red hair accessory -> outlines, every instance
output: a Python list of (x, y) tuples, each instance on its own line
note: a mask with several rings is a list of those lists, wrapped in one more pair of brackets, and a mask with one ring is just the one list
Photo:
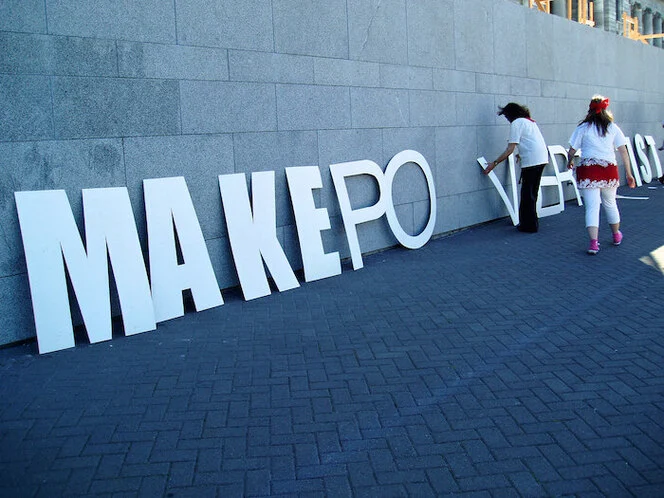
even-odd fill
[(591, 101), (590, 106), (590, 110), (594, 111), (597, 114), (602, 113), (600, 112), (608, 108), (609, 104), (609, 100), (610, 99), (606, 98), (600, 101)]

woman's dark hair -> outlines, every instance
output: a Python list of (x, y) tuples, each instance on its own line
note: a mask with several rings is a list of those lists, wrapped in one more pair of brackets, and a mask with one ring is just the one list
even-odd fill
[[(591, 100), (587, 115), (579, 124), (588, 123), (595, 126), (598, 132), (601, 136), (605, 136), (607, 132), (608, 127), (613, 120), (612, 112), (607, 109), (608, 105), (608, 99), (601, 95), (594, 95)], [(606, 106), (599, 105), (606, 101)]]
[(510, 123), (519, 118), (530, 118), (530, 112), (528, 108), (517, 103), (511, 102), (503, 107), (499, 107), (498, 115), (504, 115)]

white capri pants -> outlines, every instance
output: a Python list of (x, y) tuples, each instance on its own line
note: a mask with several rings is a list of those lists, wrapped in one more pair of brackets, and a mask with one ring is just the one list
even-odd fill
[(586, 227), (599, 227), (600, 213), (600, 204), (603, 205), (607, 220), (609, 224), (615, 224), (620, 222), (620, 216), (616, 201), (617, 186), (612, 188), (588, 188), (580, 189), (585, 207), (585, 221)]

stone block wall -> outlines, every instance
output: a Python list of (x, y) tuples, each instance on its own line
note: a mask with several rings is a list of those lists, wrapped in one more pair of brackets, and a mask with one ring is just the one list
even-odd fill
[[(436, 236), (507, 215), (499, 197), (475, 161), (478, 156), (495, 157), (505, 148), (508, 125), (495, 115), (498, 106), (514, 100), (529, 105), (549, 144), (565, 144), (576, 123), (583, 117), (592, 93), (608, 94), (617, 120), (626, 133), (661, 136), (664, 111), (664, 51), (504, 0), (308, 0), (150, 0), (119, 2), (108, 0), (0, 0), (0, 297), (0, 345), (35, 336), (25, 264), (13, 191), (65, 189), (77, 221), (82, 225), (81, 188), (127, 186), (140, 234), (145, 245), (145, 219), (142, 192), (142, 179), (184, 175), (189, 187), (221, 287), (238, 285), (226, 232), (216, 176), (237, 172), (276, 171), (278, 235), (294, 268), (302, 266), (284, 170), (288, 166), (319, 165), (324, 181), (316, 202), (332, 216), (332, 229), (324, 234), (325, 249), (349, 255), (328, 164), (369, 158), (384, 167), (392, 156), (403, 149), (415, 149), (426, 157), (435, 177), (438, 209)], [(396, 176), (394, 198), (400, 222), (409, 233), (419, 233), (427, 220), (426, 182), (416, 168), (403, 167)], [(360, 244), (365, 253), (397, 244), (384, 219), (360, 226)], [(357, 178), (349, 186), (355, 207), (374, 203), (377, 193), (373, 181)]]

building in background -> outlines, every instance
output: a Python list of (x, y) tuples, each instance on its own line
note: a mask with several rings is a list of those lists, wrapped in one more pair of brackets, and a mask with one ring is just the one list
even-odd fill
[(536, 8), (588, 25), (625, 36), (636, 38), (636, 34), (640, 35), (644, 42), (662, 48), (664, 44), (663, 35), (664, 0), (641, 0), (637, 1), (629, 0), (516, 0), (517, 2), (532, 8)]

